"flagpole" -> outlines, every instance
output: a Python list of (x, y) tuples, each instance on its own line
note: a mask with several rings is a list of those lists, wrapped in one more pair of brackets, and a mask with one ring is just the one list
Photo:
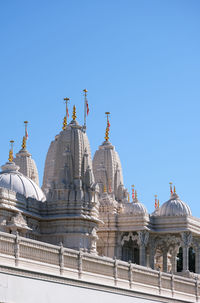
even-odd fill
[(84, 129), (86, 129), (86, 107), (87, 93), (88, 92), (87, 89), (85, 89), (83, 90), (84, 94), (84, 98), (85, 96), (84, 101)]
[(66, 126), (67, 124), (68, 110), (68, 103), (70, 99), (71, 98), (66, 98), (68, 97), (64, 98), (64, 100), (66, 104)]

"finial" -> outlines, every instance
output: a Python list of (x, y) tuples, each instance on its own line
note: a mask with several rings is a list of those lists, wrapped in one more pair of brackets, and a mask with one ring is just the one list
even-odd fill
[(138, 196), (137, 195), (137, 191), (135, 189), (135, 201), (137, 201)]
[(66, 115), (63, 120), (63, 125), (62, 129), (65, 130), (67, 125), (67, 120)]
[(9, 156), (8, 160), (9, 162), (13, 162), (13, 146), (14, 140), (10, 140), (10, 145)]
[(107, 116), (107, 125), (105, 135), (105, 140), (108, 141), (109, 139), (109, 135), (110, 127), (109, 118), (110, 112), (105, 112), (105, 113)]
[(106, 185), (104, 185), (104, 193), (106, 193), (107, 192)]
[(136, 199), (135, 198), (135, 194), (134, 185), (132, 185), (132, 200)]
[(128, 202), (130, 202), (130, 194), (128, 192)]
[(176, 193), (176, 189), (174, 185), (174, 193)]
[(157, 208), (159, 208), (160, 203), (158, 198), (158, 201)]
[(71, 98), (66, 97), (65, 99), (64, 97), (64, 100), (66, 104), (66, 114), (63, 121), (63, 125), (62, 129), (65, 130), (67, 125), (67, 119), (69, 116), (68, 107), (68, 103), (70, 99)]
[(170, 194), (172, 195), (173, 194), (172, 185), (174, 183), (170, 182), (169, 181), (170, 187)]
[(24, 149), (25, 151), (26, 147), (26, 142), (28, 139), (28, 133), (27, 129), (28, 121), (24, 121), (25, 131), (25, 135), (23, 136), (22, 145), (21, 144), (22, 149)]
[(77, 117), (76, 114), (76, 106), (74, 104), (73, 109), (73, 113), (72, 117), (74, 121), (75, 121)]

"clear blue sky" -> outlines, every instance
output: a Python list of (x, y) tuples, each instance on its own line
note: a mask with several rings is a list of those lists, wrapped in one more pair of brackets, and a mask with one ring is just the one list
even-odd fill
[(0, 125), (1, 133), (0, 138), (1, 142), (0, 163), (4, 164), (8, 159), (9, 139), (15, 139), (15, 153), (19, 150), (24, 130), (23, 121), (29, 120), (29, 135), (28, 148), (37, 164), (42, 184), (44, 162), (50, 142), (61, 129), (65, 108), (63, 97), (71, 97), (70, 114), (73, 103), (77, 105), (78, 122), (83, 123), (83, 101), (82, 90), (87, 87), (90, 110), (87, 131), (93, 154), (104, 139), (105, 125), (105, 111), (111, 111), (111, 133), (110, 140), (116, 147), (121, 159), (125, 186), (130, 190), (131, 184), (135, 184), (139, 198), (147, 207), (150, 213), (154, 208), (154, 194), (158, 194), (161, 204), (169, 198), (169, 182), (173, 181), (180, 197), (190, 205), (193, 215), (200, 217), (200, 118), (200, 1), (156, 0), (126, 0), (42, 1), (13, 1), (0, 1), (0, 92), (1, 108)]

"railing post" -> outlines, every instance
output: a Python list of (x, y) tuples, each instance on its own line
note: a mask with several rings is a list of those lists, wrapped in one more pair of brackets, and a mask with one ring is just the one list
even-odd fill
[(171, 277), (171, 289), (172, 297), (174, 297), (174, 275), (172, 272)]
[(80, 251), (78, 255), (78, 278), (81, 279), (82, 277), (82, 259), (83, 255), (81, 251)]
[(114, 285), (116, 286), (117, 285), (118, 271), (117, 265), (118, 265), (116, 257), (114, 257), (114, 268), (113, 272), (114, 278)]
[(158, 280), (158, 284), (159, 294), (161, 294), (162, 284), (162, 275), (159, 267)]
[(19, 265), (20, 249), (20, 237), (18, 233), (19, 232), (16, 232), (16, 236), (15, 240), (14, 249), (15, 262), (15, 266), (18, 266)]
[(64, 265), (64, 251), (63, 244), (61, 241), (60, 245), (59, 254), (59, 261), (60, 271), (60, 275), (63, 275)]
[(199, 283), (198, 276), (196, 276), (195, 279), (195, 290), (196, 298), (196, 302), (199, 302), (198, 298), (199, 300)]
[(129, 286), (131, 290), (132, 288), (132, 283), (133, 277), (132, 268), (132, 264), (130, 260), (129, 263)]

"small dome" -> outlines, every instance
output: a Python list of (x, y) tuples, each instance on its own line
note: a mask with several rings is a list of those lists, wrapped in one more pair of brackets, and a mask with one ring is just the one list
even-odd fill
[(18, 171), (19, 170), (19, 166), (15, 165), (15, 163), (13, 162), (9, 162), (2, 166), (2, 172), (0, 172), (0, 186), (1, 188), (5, 188), (9, 190), (11, 190), (24, 196), (27, 198), (31, 198), (44, 202), (46, 199), (45, 195), (37, 184), (29, 178), (25, 176)]
[(186, 203), (180, 200), (179, 196), (175, 193), (174, 193), (169, 200), (162, 205), (158, 210), (157, 215), (160, 216), (188, 216), (192, 215), (190, 208)]
[(134, 202), (128, 203), (127, 202), (124, 206), (124, 212), (128, 214), (130, 214), (134, 216), (148, 216), (148, 212), (145, 206), (137, 200), (134, 200)]

